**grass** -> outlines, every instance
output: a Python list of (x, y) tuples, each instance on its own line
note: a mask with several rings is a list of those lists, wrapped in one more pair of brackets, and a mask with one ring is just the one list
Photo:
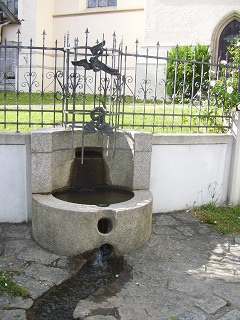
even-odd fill
[(224, 235), (240, 235), (240, 206), (229, 207), (229, 206), (222, 207), (218, 207), (212, 204), (204, 205), (194, 210), (193, 213), (199, 220), (207, 224), (212, 228), (217, 231)]
[[(107, 117), (105, 121), (110, 123), (119, 123), (119, 128), (132, 129), (148, 132), (152, 132), (154, 125), (154, 133), (197, 133), (206, 132), (206, 128), (210, 125), (216, 126), (216, 128), (208, 128), (208, 132), (221, 132), (221, 125), (224, 120), (220, 117), (215, 117), (215, 115), (220, 116), (219, 112), (208, 117), (206, 115), (207, 110), (203, 108), (200, 110), (196, 107), (183, 107), (180, 105), (157, 105), (147, 104), (144, 106), (139, 103), (135, 104), (126, 104), (116, 113), (113, 112), (112, 119)], [(52, 96), (44, 96), (44, 100), (39, 104), (40, 95), (31, 99), (31, 105), (29, 105), (29, 97), (22, 97), (22, 104), (9, 104), (17, 99), (10, 99), (10, 96), (6, 102), (0, 95), (0, 132), (17, 132), (15, 131), (28, 132), (43, 127), (52, 127), (56, 124), (62, 124), (65, 119), (68, 123), (72, 121), (72, 115), (63, 112), (63, 107), (60, 100), (54, 100)], [(90, 116), (90, 112), (93, 107), (93, 97), (86, 98), (84, 108), (84, 122), (88, 122), (91, 120)], [(83, 122), (83, 104), (76, 104), (75, 110), (80, 112), (74, 116), (76, 122)], [(68, 110), (71, 111), (73, 107), (70, 99)]]
[(6, 293), (13, 297), (19, 296), (23, 297), (27, 297), (28, 296), (28, 292), (26, 288), (18, 285), (13, 281), (11, 277), (8, 273), (4, 271), (0, 271), (0, 296)]

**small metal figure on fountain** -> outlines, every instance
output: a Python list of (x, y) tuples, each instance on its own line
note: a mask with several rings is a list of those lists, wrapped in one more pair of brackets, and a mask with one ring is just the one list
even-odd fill
[(87, 70), (92, 70), (95, 72), (97, 72), (101, 70), (112, 75), (120, 75), (119, 71), (108, 66), (99, 60), (98, 61), (99, 56), (101, 56), (103, 52), (103, 46), (105, 45), (105, 41), (102, 42), (92, 47), (90, 47), (90, 50), (93, 56), (89, 59), (89, 62), (87, 59), (83, 59), (78, 61), (72, 61), (72, 64), (75, 66), (82, 66)]
[[(92, 56), (89, 60), (84, 59), (77, 61), (72, 61), (73, 66), (82, 66), (86, 70), (92, 70), (95, 72), (103, 71), (114, 76), (121, 76), (118, 70), (110, 67), (105, 64), (98, 59), (103, 53), (103, 46), (105, 45), (105, 41), (104, 41), (90, 48), (91, 54), (92, 52)], [(113, 128), (109, 124), (105, 122), (105, 117), (107, 114), (106, 106), (104, 101), (102, 101), (103, 107), (96, 107), (91, 110), (90, 115), (92, 121), (88, 122), (84, 127), (84, 133), (93, 133), (97, 130), (101, 131), (106, 134), (109, 135), (113, 133)]]

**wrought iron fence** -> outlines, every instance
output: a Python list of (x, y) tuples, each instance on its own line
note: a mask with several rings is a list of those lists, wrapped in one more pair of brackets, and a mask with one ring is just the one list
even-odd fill
[(209, 61), (198, 61), (194, 58), (190, 60), (176, 57), (160, 56), (160, 47), (158, 43), (153, 50), (143, 50), (136, 40), (134, 53), (129, 53), (121, 42), (118, 47), (115, 34), (110, 48), (105, 48), (105, 40), (97, 45), (88, 42), (88, 29), (86, 33), (83, 46), (77, 38), (71, 47), (68, 34), (64, 37), (63, 46), (56, 41), (53, 47), (45, 46), (45, 31), (43, 34), (41, 46), (34, 46), (31, 39), (29, 45), (22, 45), (18, 31), (16, 43), (5, 40), (0, 46), (0, 130), (22, 131), (31, 130), (39, 127), (60, 126), (82, 127), (89, 131), (102, 128), (106, 123), (112, 128), (143, 130), (156, 133), (167, 132), (226, 132), (230, 130), (232, 122), (232, 110), (236, 108), (238, 102), (232, 92), (239, 89), (239, 68), (232, 63), (218, 61), (215, 65)]

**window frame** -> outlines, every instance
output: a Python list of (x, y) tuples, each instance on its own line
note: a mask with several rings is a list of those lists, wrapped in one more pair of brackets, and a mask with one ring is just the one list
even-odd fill
[(115, 7), (117, 6), (117, 0), (115, 0), (116, 2), (116, 4), (113, 5), (109, 4), (110, 0), (104, 0), (106, 1), (106, 5), (102, 6), (104, 5), (99, 5), (100, 0), (95, 0), (95, 6), (89, 6), (89, 0), (87, 2), (87, 7), (88, 9), (101, 8)]
[(224, 16), (223, 18), (216, 26), (213, 31), (211, 39), (211, 49), (213, 53), (212, 57), (212, 61), (213, 63), (217, 63), (219, 58), (218, 54), (219, 50), (219, 40), (222, 32), (226, 26), (234, 20), (236, 20), (240, 22), (240, 13), (236, 12), (237, 11), (233, 11)]
[[(18, 15), (18, 0), (0, 0), (0, 2), (4, 3), (6, 6), (17, 19)], [(6, 18), (6, 16), (3, 12), (3, 18)]]

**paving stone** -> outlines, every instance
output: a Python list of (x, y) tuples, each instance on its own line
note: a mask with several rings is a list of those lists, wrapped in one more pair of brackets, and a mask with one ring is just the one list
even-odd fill
[(201, 226), (200, 224), (197, 230), (200, 235), (205, 235), (210, 233), (211, 232), (211, 228), (206, 225), (202, 224)]
[(2, 294), (4, 295), (1, 295), (0, 304), (0, 309), (8, 308), (19, 309), (25, 309), (25, 310), (29, 309), (33, 305), (33, 301), (31, 298), (13, 297), (10, 296), (6, 294)]
[(200, 299), (196, 300), (196, 301), (195, 305), (200, 308), (204, 311), (209, 314), (213, 314), (215, 313), (222, 308), (227, 305), (227, 301), (220, 298), (214, 295), (213, 296), (207, 297)]
[(24, 274), (29, 277), (37, 279), (41, 281), (43, 281), (47, 282), (51, 285), (57, 285), (61, 283), (69, 277), (69, 273), (61, 269), (52, 267), (48, 267), (41, 265), (37, 264), (35, 265), (31, 265), (31, 266), (24, 269)]
[(129, 304), (125, 305), (124, 305), (118, 308), (119, 313), (120, 317), (121, 320), (145, 320), (149, 318), (150, 318), (147, 311), (143, 306), (139, 306), (139, 305), (136, 300), (134, 305)]
[(170, 216), (166, 215), (157, 215), (152, 219), (154, 219), (154, 223), (155, 223), (160, 226), (174, 226), (178, 225), (178, 221), (169, 215)]
[[(75, 319), (79, 318), (95, 320), (116, 320), (116, 315), (123, 320), (144, 320), (148, 319), (159, 320), (169, 320), (173, 319), (184, 320), (217, 320), (221, 316), (220, 320), (240, 320), (240, 269), (239, 265), (240, 253), (240, 247), (237, 242), (233, 245), (233, 239), (222, 236), (218, 233), (213, 232), (210, 228), (200, 223), (189, 213), (181, 213), (159, 214), (154, 217), (153, 232), (150, 241), (143, 247), (131, 252), (125, 256), (125, 261), (132, 266), (132, 278), (121, 287), (119, 282), (116, 291), (110, 287), (101, 291), (99, 296), (93, 296), (79, 302), (74, 312)], [(12, 271), (14, 281), (28, 288), (31, 298), (25, 299), (17, 298), (13, 301), (5, 296), (0, 296), (0, 309), (10, 306), (11, 310), (0, 310), (0, 320), (26, 320), (25, 312), (32, 304), (32, 299), (36, 299), (51, 288), (54, 284), (58, 284), (68, 278), (73, 269), (72, 259), (53, 254), (44, 250), (37, 245), (32, 238), (30, 225), (12, 225), (0, 224), (0, 242), (3, 249), (0, 258), (0, 269)], [(106, 297), (102, 293), (106, 291)]]
[(96, 310), (108, 309), (117, 308), (120, 302), (118, 301), (117, 303), (117, 299), (116, 296), (112, 296), (114, 297), (108, 298), (109, 299), (103, 301), (100, 303), (96, 303), (96, 300), (91, 297), (88, 298), (83, 301), (84, 300), (80, 300), (75, 309), (73, 314), (73, 318), (75, 319), (82, 318), (90, 316), (93, 312), (95, 313), (98, 311)]
[[(174, 218), (181, 221), (181, 222), (188, 223), (195, 223), (199, 224), (199, 223), (198, 219), (191, 214), (192, 213), (186, 212), (177, 212), (175, 213), (174, 214)], [(170, 215), (173, 216), (173, 214)]]
[[(199, 313), (193, 312), (195, 313), (191, 312), (186, 312), (186, 313), (178, 315), (175, 318), (177, 320), (205, 320), (207, 319), (205, 315)], [(174, 319), (174, 318), (173, 316), (172, 319)]]
[(0, 256), (3, 255), (4, 251), (3, 245), (0, 243)]
[(153, 225), (153, 230), (154, 234), (159, 235), (164, 235), (168, 237), (176, 237), (180, 234), (179, 233), (176, 229), (174, 229), (171, 227), (165, 226), (164, 228), (160, 225), (157, 224)]
[(184, 293), (196, 296), (206, 292), (206, 290), (205, 286), (194, 279), (191, 280), (186, 278), (184, 279), (177, 279), (168, 283), (168, 289), (173, 290), (175, 290)]
[(224, 281), (219, 282), (219, 280), (214, 286), (214, 294), (230, 302), (234, 307), (239, 309), (240, 311), (240, 290), (239, 283), (227, 283)]
[(26, 265), (26, 262), (24, 261), (19, 260), (11, 256), (7, 256), (3, 255), (1, 256), (0, 257), (0, 270), (7, 270), (11, 272), (21, 272), (22, 268)]
[(5, 249), (5, 256), (11, 256), (15, 257), (19, 255), (20, 252), (24, 251), (28, 247), (29, 243), (28, 241), (24, 239), (25, 240), (10, 240), (6, 242)]
[(62, 258), (56, 260), (54, 264), (56, 267), (61, 268), (68, 268), (69, 266), (69, 259), (67, 258), (62, 257)]
[(27, 249), (19, 253), (18, 257), (20, 260), (29, 261), (33, 261), (41, 264), (45, 264), (49, 265), (51, 264), (59, 258), (59, 256), (55, 254), (48, 252), (42, 249), (36, 245), (36, 246), (29, 248), (25, 248)]
[(44, 293), (48, 291), (51, 287), (47, 282), (37, 280), (23, 276), (13, 276), (13, 280), (18, 284), (23, 286), (27, 288), (28, 292), (30, 295), (32, 299), (36, 299), (39, 297)]
[(31, 239), (32, 237), (31, 232), (31, 228), (29, 224), (6, 224), (2, 229), (2, 236), (3, 238), (20, 239)]
[(231, 310), (231, 311), (224, 315), (223, 317), (217, 319), (220, 320), (240, 320), (240, 311), (236, 310)]
[(179, 225), (181, 226), (177, 226), (176, 228), (179, 232), (185, 236), (190, 237), (192, 237), (194, 235), (194, 231), (191, 227), (187, 226)]
[(116, 318), (112, 316), (102, 316), (96, 315), (98, 316), (91, 316), (87, 317), (87, 319), (92, 320), (116, 320)]
[(240, 245), (240, 236), (236, 236), (235, 239), (235, 243)]
[(26, 315), (26, 311), (22, 310), (0, 310), (0, 319), (3, 320), (27, 320)]

